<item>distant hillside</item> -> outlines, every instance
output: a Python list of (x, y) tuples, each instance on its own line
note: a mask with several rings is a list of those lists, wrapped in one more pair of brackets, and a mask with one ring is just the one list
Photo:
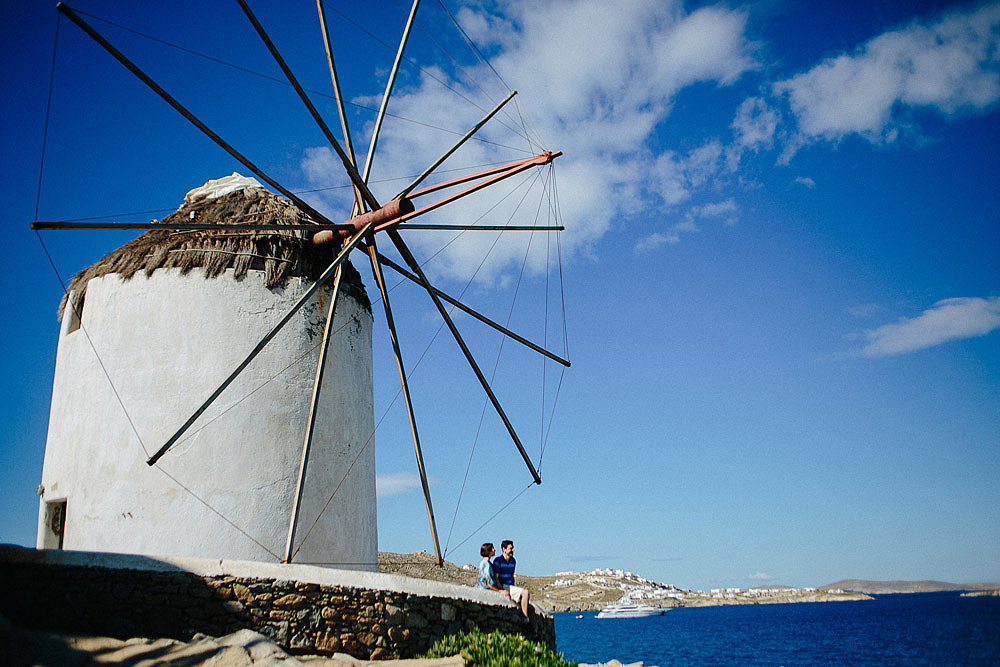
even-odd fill
[(840, 590), (870, 594), (914, 593), (948, 591), (993, 590), (1000, 589), (1000, 584), (994, 583), (984, 583), (960, 584), (938, 581), (876, 581), (852, 579), (845, 579), (820, 587), (823, 590)]
[[(861, 593), (831, 593), (810, 588), (798, 589), (778, 585), (744, 590), (736, 588), (719, 589), (708, 592), (683, 590), (671, 585), (649, 580), (630, 572), (605, 568), (587, 572), (564, 572), (553, 575), (533, 576), (517, 575), (517, 584), (530, 590), (532, 601), (547, 612), (571, 612), (596, 611), (626, 596), (647, 605), (663, 607), (696, 606), (861, 600), (871, 598)], [(408, 554), (379, 552), (379, 572), (472, 586), (476, 582), (477, 570), (474, 564), (456, 565), (446, 561), (442, 568), (436, 567), (435, 557), (423, 550)]]

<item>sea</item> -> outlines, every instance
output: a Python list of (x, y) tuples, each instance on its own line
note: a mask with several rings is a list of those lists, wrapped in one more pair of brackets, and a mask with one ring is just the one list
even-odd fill
[(675, 608), (665, 615), (634, 619), (596, 619), (596, 612), (554, 614), (558, 650), (569, 660), (592, 664), (616, 659), (626, 664), (641, 661), (647, 666), (705, 665), (778, 666), (826, 665), (932, 665), (950, 666), (981, 665), (1000, 666), (1000, 597), (961, 597), (959, 592), (876, 595), (873, 600), (858, 601), (688, 607)]

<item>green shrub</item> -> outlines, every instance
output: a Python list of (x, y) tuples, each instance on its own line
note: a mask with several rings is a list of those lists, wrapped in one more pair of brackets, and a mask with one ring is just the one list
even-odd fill
[(420, 657), (427, 658), (441, 658), (461, 654), (468, 667), (576, 667), (576, 663), (566, 661), (562, 655), (553, 651), (541, 643), (529, 641), (519, 635), (510, 635), (494, 632), (487, 634), (475, 629), (469, 633), (461, 633), (444, 637), (434, 644), (428, 652)]

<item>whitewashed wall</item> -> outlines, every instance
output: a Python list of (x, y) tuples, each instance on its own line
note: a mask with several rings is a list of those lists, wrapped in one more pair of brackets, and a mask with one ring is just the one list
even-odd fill
[[(254, 361), (153, 468), (144, 463), (222, 381), (308, 287), (309, 282), (293, 277), (282, 289), (266, 290), (261, 271), (236, 281), (230, 272), (208, 280), (198, 268), (183, 276), (178, 269), (160, 269), (148, 278), (141, 273), (124, 282), (116, 273), (89, 281), (82, 316), (83, 328), (73, 330), (73, 315), (66, 313), (60, 335), (42, 479), (38, 547), (46, 547), (46, 504), (66, 499), (65, 549), (273, 562), (283, 555), (318, 356), (318, 348), (330, 292), (321, 289)], [(296, 544), (303, 544), (294, 561), (374, 570), (377, 550), (370, 313), (342, 290), (330, 348)], [(335, 490), (336, 494), (318, 522), (314, 521)]]

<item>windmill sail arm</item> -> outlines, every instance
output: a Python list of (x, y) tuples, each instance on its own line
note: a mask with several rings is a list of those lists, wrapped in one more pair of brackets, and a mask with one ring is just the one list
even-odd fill
[(288, 198), (317, 221), (328, 224), (333, 224), (330, 220), (289, 190), (273, 179), (208, 127), (161, 87), (142, 70), (109, 42), (75, 12), (64, 3), (57, 3), (57, 9), (67, 17), (166, 102), (217, 144), (257, 176)]
[(303, 294), (277, 324), (263, 337), (249, 354), (210, 396), (167, 441), (164, 445), (147, 460), (147, 465), (152, 466), (172, 447), (188, 429), (281, 330), (298, 311), (326, 281), (347, 257), (351, 251), (372, 228), (372, 223), (369, 223), (347, 242), (331, 264)]
[(159, 222), (138, 223), (134, 222), (106, 222), (50, 221), (31, 221), (30, 226), (33, 230), (141, 230), (164, 229), (185, 231), (204, 230), (277, 232), (300, 231), (345, 230), (353, 232), (356, 228), (352, 223), (342, 223), (276, 224), (178, 223), (166, 224)]
[(510, 421), (477, 363), (469, 350), (456, 326), (441, 301), (436, 292), (427, 279), (420, 266), (397, 231), (391, 227), (386, 230), (394, 245), (407, 264), (419, 279), (422, 285), (428, 293), (448, 327), (498, 415), (501, 419), (530, 472), (536, 484), (541, 484), (541, 479)]
[(425, 466), (410, 391), (389, 298), (389, 293), (386, 286), (375, 239), (370, 237), (365, 248), (370, 260), (374, 278), (381, 293), (388, 329), (399, 376), (413, 442), (415, 455), (436, 556), (439, 567), (443, 562)]
[(238, 0), (239, 4), (292, 86), (341, 160), (354, 186), (361, 194), (366, 202), (373, 210), (380, 208), (378, 203), (357, 171), (352, 160), (344, 151), (324, 121), (269, 37), (244, 0)]
[[(561, 151), (553, 152), (549, 151), (526, 159), (493, 167), (489, 169), (463, 176), (431, 186), (423, 188), (414, 192), (410, 192), (408, 196), (412, 199), (444, 189), (490, 176), (507, 172), (520, 167), (542, 166), (563, 155)], [(520, 169), (517, 173), (524, 170)]]
[(397, 196), (400, 197), (406, 196), (421, 183), (449, 157), (480, 129), (516, 95), (518, 91), (511, 91), (508, 95), (489, 112), (471, 129), (464, 135), (448, 150), (429, 166)]
[(283, 562), (291, 563), (293, 555), (293, 549), (310, 455), (318, 412), (319, 400), (326, 366), (330, 340), (333, 329), (343, 273), (343, 265), (338, 265), (335, 271), (333, 285), (317, 363), (317, 371), (314, 378), (314, 383), (299, 469)]
[(536, 166), (541, 166), (549, 163), (563, 153), (547, 152), (526, 160), (520, 161), (437, 185), (409, 194), (410, 199), (455, 185), (469, 182), (480, 178), (489, 177), (465, 189), (390, 221), (376, 226), (376, 232), (394, 228), (398, 225), (414, 219), (448, 204)]
[[(432, 286), (431, 288), (439, 297), (487, 325), (514, 340), (566, 367), (570, 367), (570, 361), (562, 358), (555, 354), (535, 344), (462, 303), (457, 299)], [(387, 266), (408, 279), (418, 284), (423, 284), (418, 277), (384, 256), (380, 254), (379, 259), (383, 265)]]
[[(336, 101), (345, 143), (345, 149), (352, 165), (356, 167), (357, 163), (341, 90), (333, 55), (333, 51), (324, 9), (323, 0), (317, 0), (317, 7), (322, 35)], [(353, 185), (355, 194), (355, 210), (360, 211), (363, 207), (363, 196), (357, 185)]]
[(363, 181), (367, 183), (371, 170), (381, 127), (386, 113), (390, 97), (414, 21), (419, 4), (419, 0), (414, 0), (407, 20), (387, 83), (376, 118), (363, 172)]

